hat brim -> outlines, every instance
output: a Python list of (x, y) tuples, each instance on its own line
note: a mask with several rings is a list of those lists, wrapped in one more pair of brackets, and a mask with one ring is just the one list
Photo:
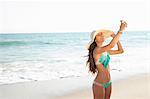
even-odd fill
[(97, 34), (98, 33), (102, 32), (105, 39), (110, 37), (114, 32), (110, 30), (104, 29), (99, 29), (101, 30), (96, 30)]
[(86, 49), (89, 49), (90, 45), (94, 42), (92, 41), (89, 42), (89, 43), (85, 45)]
[[(104, 39), (106, 39), (110, 37), (114, 32), (110, 30), (105, 29), (102, 29), (94, 31), (95, 33), (95, 35), (101, 32), (103, 33)], [(86, 49), (89, 49), (90, 45), (94, 42), (93, 41), (92, 39), (86, 46), (85, 44)], [(94, 35), (94, 37), (95, 37), (95, 36)]]

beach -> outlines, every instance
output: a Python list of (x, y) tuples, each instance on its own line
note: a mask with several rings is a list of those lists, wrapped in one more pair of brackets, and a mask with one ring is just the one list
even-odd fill
[[(54, 33), (16, 34), (0, 34), (0, 57), (0, 75), (0, 99), (86, 99), (93, 99), (92, 84), (95, 77), (88, 72), (89, 68), (86, 65), (87, 57), (83, 57), (89, 53), (84, 47), (89, 40), (89, 33), (79, 33)], [(124, 50), (124, 54), (114, 55), (111, 56), (110, 65), (110, 71), (112, 82), (112, 95), (111, 99), (149, 99), (150, 80), (150, 71), (149, 62), (150, 58), (148, 53), (150, 48), (149, 44), (150, 40), (149, 32), (141, 31), (137, 32), (127, 31), (120, 40), (123, 46)], [(106, 44), (111, 40), (112, 39), (107, 39)]]
[[(48, 81), (29, 82), (10, 84), (0, 85), (0, 99), (93, 99), (93, 95), (92, 91), (91, 86), (92, 83), (86, 84), (89, 86), (83, 86), (86, 81), (85, 79), (83, 80), (82, 81), (77, 78), (72, 79), (68, 78), (70, 79), (65, 79), (57, 81), (58, 80)], [(147, 74), (140, 74), (129, 76), (123, 79), (113, 81), (112, 84), (112, 90), (111, 99), (149, 99), (150, 97), (150, 74), (146, 73)], [(72, 91), (68, 92), (70, 91), (65, 90), (65, 87), (70, 87)], [(65, 92), (65, 94), (61, 94), (64, 92)], [(78, 87), (75, 85), (79, 85)], [(80, 85), (80, 89), (79, 87)]]
[[(112, 88), (111, 99), (150, 99), (150, 17), (150, 13), (148, 13), (150, 8), (150, 0), (133, 0), (135, 1), (127, 0), (112, 0), (110, 1), (104, 0), (34, 0), (1, 0), (0, 5), (1, 10), (0, 11), (0, 99), (94, 99), (94, 96), (92, 88), (97, 73), (93, 74), (94, 70), (98, 71), (96, 65), (96, 61), (94, 57), (100, 55), (100, 49), (98, 52), (97, 47), (103, 47), (110, 55), (110, 61), (105, 61), (105, 59), (108, 57), (104, 55), (104, 65), (109, 62), (109, 67), (110, 79), (112, 82)], [(94, 31), (103, 29), (112, 31), (115, 34), (107, 37), (103, 35), (93, 35)], [(104, 48), (113, 44), (113, 48), (109, 49)], [(89, 49), (86, 48), (90, 43), (91, 45)], [(104, 77), (100, 76), (100, 77), (105, 78), (108, 76), (104, 74)], [(95, 50), (97, 55), (93, 56)], [(114, 53), (116, 54), (111, 54), (110, 49)], [(121, 49), (123, 53), (119, 53)], [(101, 59), (99, 56), (99, 63)], [(125, 22), (128, 24), (123, 24)]]
[[(130, 77), (125, 79), (119, 80), (118, 81), (113, 83), (112, 88), (113, 88), (112, 90), (111, 99), (149, 99), (150, 97), (150, 74), (140, 74), (142, 75), (138, 75), (130, 76)], [(85, 88), (87, 89), (80, 90), (64, 96), (61, 96), (53, 99), (93, 99), (93, 95), (92, 90), (91, 88)]]

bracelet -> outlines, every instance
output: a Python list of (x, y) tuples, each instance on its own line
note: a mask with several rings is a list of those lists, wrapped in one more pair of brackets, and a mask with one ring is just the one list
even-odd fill
[(119, 31), (121, 30), (117, 31), (120, 32), (122, 34), (123, 31)]

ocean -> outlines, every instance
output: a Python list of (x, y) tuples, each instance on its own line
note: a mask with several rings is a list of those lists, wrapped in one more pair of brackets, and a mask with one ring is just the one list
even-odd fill
[[(5, 84), (21, 82), (32, 81), (48, 80), (55, 79), (61, 79), (75, 77), (92, 76), (88, 73), (88, 69), (86, 65), (87, 58), (88, 52), (84, 46), (90, 41), (90, 32), (69, 32), (67, 33), (14, 33), (0, 34), (0, 84)], [(150, 73), (150, 59), (149, 55), (150, 45), (150, 31), (127, 31), (122, 34), (120, 41), (124, 50), (124, 54), (112, 55), (110, 65), (111, 73), (122, 73), (126, 75), (130, 75), (137, 73), (143, 73), (147, 72)], [(110, 42), (112, 38), (110, 38), (104, 43), (106, 44)], [(115, 75), (116, 77), (120, 75)], [(115, 46), (114, 50), (117, 47)]]

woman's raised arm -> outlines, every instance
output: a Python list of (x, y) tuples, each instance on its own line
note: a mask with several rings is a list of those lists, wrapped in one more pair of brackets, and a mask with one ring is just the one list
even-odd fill
[(115, 36), (108, 45), (101, 47), (102, 48), (98, 51), (103, 52), (104, 52), (109, 50), (115, 46), (115, 43), (116, 45), (119, 40), (122, 33), (125, 29), (126, 26), (127, 28), (127, 23), (122, 21), (121, 19), (120, 23), (121, 22), (120, 28), (116, 35)]

